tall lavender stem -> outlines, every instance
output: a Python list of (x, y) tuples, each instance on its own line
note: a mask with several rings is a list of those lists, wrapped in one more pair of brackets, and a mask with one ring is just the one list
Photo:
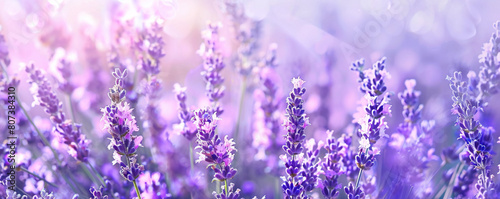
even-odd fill
[[(116, 69), (112, 74), (115, 78), (115, 84), (113, 88), (110, 88), (108, 95), (111, 100), (111, 104), (101, 109), (103, 113), (102, 120), (104, 121), (105, 125), (104, 129), (112, 136), (110, 144), (107, 149), (114, 149), (113, 156), (114, 159), (113, 164), (120, 164), (120, 173), (123, 178), (133, 183), (137, 196), (141, 199), (140, 191), (137, 185), (136, 180), (144, 170), (144, 166), (137, 163), (137, 148), (141, 146), (142, 136), (136, 136), (132, 135), (133, 132), (138, 131), (138, 129), (135, 118), (131, 113), (132, 111), (128, 102), (124, 102), (126, 93), (123, 87), (123, 80), (127, 75), (127, 71), (120, 71), (120, 69)], [(126, 164), (122, 162), (122, 158), (125, 158)]]
[(360, 148), (355, 158), (356, 164), (360, 170), (354, 187), (350, 182), (349, 187), (345, 187), (345, 191), (349, 198), (364, 195), (363, 191), (360, 188), (360, 180), (364, 169), (365, 170), (369, 170), (375, 164), (375, 157), (378, 153), (378, 149), (373, 146), (382, 136), (385, 136), (385, 130), (387, 129), (387, 125), (384, 120), (386, 116), (390, 114), (389, 95), (385, 93), (387, 89), (384, 82), (384, 79), (388, 74), (385, 69), (385, 58), (383, 58), (375, 63), (371, 69), (364, 70), (364, 60), (359, 60), (352, 64), (351, 70), (359, 72), (359, 81), (361, 84), (360, 89), (365, 95), (364, 97), (366, 104), (364, 108), (365, 114), (359, 114), (358, 118), (354, 118), (354, 122), (358, 123), (361, 126), (357, 133), (360, 138)]
[(304, 197), (305, 193), (305, 188), (302, 186), (303, 180), (299, 175), (303, 166), (302, 157), (303, 157), (305, 133), (304, 131), (306, 126), (311, 125), (303, 107), (304, 101), (301, 97), (305, 94), (306, 90), (303, 86), (304, 82), (301, 78), (293, 78), (292, 82), (294, 86), (287, 99), (286, 118), (283, 124), (287, 133), (285, 137), (286, 143), (283, 147), (285, 154), (279, 157), (285, 162), (286, 172), (287, 176), (282, 176), (283, 183), (282, 187), (285, 198), (292, 199)]

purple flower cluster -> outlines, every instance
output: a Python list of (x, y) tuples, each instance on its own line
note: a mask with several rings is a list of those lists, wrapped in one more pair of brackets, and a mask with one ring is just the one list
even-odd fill
[(480, 172), (476, 186), (478, 190), (478, 197), (484, 198), (488, 198), (488, 194), (492, 194), (494, 190), (494, 185), (492, 180), (492, 176), (490, 170), (492, 157), (492, 129), (481, 125), (481, 123), (474, 118), (478, 111), (482, 109), (480, 102), (473, 98), (467, 91), (467, 86), (466, 82), (462, 80), (462, 74), (459, 72), (455, 72), (453, 77), (446, 77), (450, 82), (450, 87), (452, 91), (453, 108), (454, 113), (458, 116), (456, 123), (460, 128), (460, 138), (465, 142), (466, 154), (472, 166)]
[(238, 198), (239, 193), (239, 189), (233, 192), (231, 186), (228, 187), (228, 180), (232, 179), (236, 174), (237, 170), (230, 166), (234, 158), (233, 150), (235, 151), (233, 140), (226, 136), (223, 141), (216, 132), (217, 124), (219, 119), (216, 112), (207, 108), (195, 110), (193, 119), (198, 131), (197, 138), (198, 146), (195, 148), (201, 150), (198, 152), (199, 158), (196, 162), (207, 162), (209, 167), (215, 172), (214, 179), (225, 183), (225, 192), (217, 196), (224, 198), (228, 197), (233, 198)]
[(327, 152), (324, 157), (323, 161), (321, 165), (323, 171), (324, 179), (322, 182), (323, 187), (322, 194), (328, 199), (332, 199), (338, 196), (339, 192), (338, 189), (341, 188), (341, 184), (338, 181), (340, 175), (344, 173), (343, 169), (342, 160), (346, 158), (342, 151), (344, 150), (346, 146), (342, 145), (341, 142), (335, 140), (333, 135), (333, 131), (327, 131), (328, 138), (324, 147)]
[(204, 71), (201, 73), (206, 83), (206, 93), (208, 98), (212, 104), (212, 107), (215, 112), (219, 116), (223, 113), (223, 109), (220, 104), (219, 100), (224, 96), (224, 92), (225, 88), (222, 84), (224, 82), (224, 78), (222, 77), (220, 72), (225, 66), (222, 55), (219, 48), (220, 42), (219, 29), (223, 26), (219, 23), (215, 24), (210, 22), (207, 29), (202, 32), (202, 36), (205, 41), (200, 47), (198, 54), (202, 57), (203, 61), (203, 67)]
[[(139, 198), (141, 198), (139, 191), (136, 184), (136, 180), (144, 170), (144, 166), (137, 163), (137, 148), (141, 146), (142, 136), (133, 136), (133, 132), (138, 131), (138, 129), (135, 118), (132, 114), (132, 110), (127, 102), (124, 101), (126, 93), (123, 87), (123, 80), (127, 75), (127, 71), (121, 71), (117, 68), (112, 74), (115, 78), (115, 84), (113, 88), (110, 88), (108, 95), (111, 100), (111, 104), (101, 109), (103, 113), (102, 120), (104, 123), (104, 130), (111, 134), (112, 137), (108, 149), (114, 149), (113, 156), (114, 159), (113, 164), (120, 164), (120, 173), (123, 178), (133, 183)], [(122, 162), (123, 157), (126, 161), (126, 163)]]
[(360, 180), (364, 169), (369, 171), (375, 162), (375, 156), (379, 154), (379, 149), (374, 146), (380, 138), (386, 136), (384, 131), (388, 128), (384, 118), (390, 114), (389, 96), (386, 92), (387, 88), (385, 85), (384, 79), (389, 76), (385, 69), (386, 58), (383, 58), (376, 62), (371, 69), (364, 69), (364, 60), (362, 59), (357, 61), (352, 64), (351, 70), (359, 72), (359, 82), (361, 83), (360, 90), (365, 94), (362, 108), (360, 113), (355, 116), (354, 121), (359, 127), (357, 133), (360, 138), (359, 145), (360, 143), (359, 150), (355, 158), (356, 165), (360, 170), (354, 187), (351, 182), (345, 189), (346, 194), (351, 198), (362, 197), (366, 192), (360, 189)]
[(25, 71), (30, 75), (30, 84), (32, 84), (32, 91), (35, 99), (34, 103), (45, 108), (45, 112), (50, 115), (51, 120), (55, 126), (54, 130), (61, 136), (62, 142), (69, 147), (69, 154), (77, 160), (83, 162), (87, 162), (89, 154), (88, 144), (89, 142), (81, 132), (81, 125), (65, 119), (65, 115), (62, 110), (62, 104), (54, 93), (50, 84), (41, 70), (35, 68), (33, 64), (26, 66)]
[(299, 78), (293, 78), (292, 82), (294, 86), (287, 99), (286, 118), (283, 124), (287, 133), (285, 137), (286, 142), (283, 148), (286, 154), (279, 157), (285, 162), (286, 172), (286, 176), (282, 176), (283, 183), (282, 188), (286, 198), (301, 198), (305, 197), (305, 188), (303, 184), (305, 180), (300, 174), (302, 170), (304, 158), (304, 140), (306, 137), (304, 130), (310, 123), (303, 107), (304, 101), (302, 96), (305, 94), (306, 90), (302, 85), (306, 82)]

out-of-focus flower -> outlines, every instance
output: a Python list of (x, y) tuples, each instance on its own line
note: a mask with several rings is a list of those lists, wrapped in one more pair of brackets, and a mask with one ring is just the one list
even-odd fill
[(50, 115), (50, 120), (54, 123), (56, 132), (61, 136), (62, 142), (69, 147), (69, 154), (77, 160), (84, 162), (88, 161), (89, 152), (88, 145), (89, 142), (81, 132), (81, 124), (73, 124), (73, 122), (69, 120), (65, 120), (65, 116), (62, 110), (62, 104), (54, 93), (50, 84), (41, 70), (35, 68), (33, 64), (26, 66), (25, 71), (30, 75), (30, 83), (32, 86), (32, 90), (35, 100), (34, 104), (40, 105), (45, 108), (45, 112)]
[(212, 108), (218, 116), (223, 113), (223, 109), (218, 101), (224, 96), (225, 87), (221, 84), (225, 81), (224, 80), (220, 73), (225, 66), (221, 52), (219, 52), (220, 38), (219, 33), (219, 29), (223, 26), (219, 23), (210, 23), (207, 29), (202, 32), (202, 36), (205, 41), (201, 45), (198, 54), (202, 57), (203, 61), (203, 67), (204, 71), (201, 73), (206, 83), (206, 93), (208, 98), (212, 104)]
[(197, 130), (191, 119), (193, 118), (193, 114), (192, 113), (188, 108), (186, 104), (186, 87), (182, 87), (178, 84), (174, 84), (174, 93), (176, 94), (176, 98), (178, 102), (179, 107), (179, 111), (178, 116), (180, 120), (180, 124), (177, 124), (177, 127), (180, 133), (190, 141), (194, 138), (196, 137)]
[(280, 131), (280, 124), (279, 105), (280, 99), (276, 96), (278, 89), (272, 76), (275, 75), (273, 69), (264, 69), (261, 74), (261, 80), (263, 84), (261, 88), (254, 91), (254, 97), (256, 98), (255, 107), (253, 131), (253, 140), (252, 144), (258, 151), (255, 158), (260, 160), (265, 159), (267, 155), (266, 153), (271, 154), (273, 153), (272, 149), (277, 148), (277, 142), (278, 134)]
[(7, 66), (9, 66), (11, 61), (9, 57), (9, 52), (8, 48), (4, 35), (1, 35), (0, 33), (0, 61)]

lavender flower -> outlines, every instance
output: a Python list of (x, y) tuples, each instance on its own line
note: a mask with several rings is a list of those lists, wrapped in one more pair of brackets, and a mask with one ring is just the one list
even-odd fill
[(81, 132), (81, 124), (74, 124), (69, 120), (65, 120), (65, 116), (62, 110), (62, 101), (61, 103), (52, 89), (51, 85), (45, 77), (41, 70), (35, 68), (33, 64), (30, 66), (26, 66), (25, 70), (29, 75), (31, 80), (29, 82), (33, 87), (32, 91), (35, 98), (35, 103), (45, 108), (45, 112), (50, 115), (50, 120), (54, 123), (56, 132), (61, 136), (62, 142), (69, 147), (69, 154), (78, 161), (87, 162), (89, 154), (88, 145), (89, 142)]
[(220, 23), (216, 24), (208, 24), (208, 28), (202, 32), (203, 39), (206, 41), (199, 47), (198, 54), (202, 57), (203, 61), (203, 66), (204, 70), (201, 74), (207, 84), (206, 89), (208, 99), (213, 103), (212, 107), (218, 117), (223, 112), (223, 108), (220, 106), (219, 101), (224, 95), (225, 87), (221, 84), (224, 82), (224, 78), (220, 74), (221, 70), (225, 67), (222, 54), (219, 51), (219, 45), (220, 39), (218, 33), (219, 29), (223, 26)]
[(304, 191), (305, 189), (302, 185), (304, 179), (299, 174), (303, 165), (303, 160), (302, 162), (305, 136), (304, 129), (309, 125), (309, 120), (305, 113), (303, 106), (304, 101), (301, 97), (305, 94), (306, 90), (303, 86), (304, 81), (299, 78), (293, 78), (292, 81), (294, 87), (287, 99), (286, 118), (283, 125), (288, 132), (285, 137), (286, 143), (283, 147), (285, 154), (280, 158), (285, 162), (286, 172), (287, 176), (282, 176), (283, 181), (282, 188), (286, 198), (299, 198), (304, 197)]
[(363, 110), (364, 114), (360, 113), (354, 118), (354, 122), (361, 126), (360, 127), (357, 133), (361, 138), (359, 142), (359, 150), (355, 158), (356, 164), (360, 170), (354, 187), (349, 183), (349, 187), (345, 187), (345, 190), (348, 195), (350, 194), (355, 198), (358, 194), (358, 190), (362, 192), (359, 188), (360, 180), (363, 170), (369, 170), (374, 165), (375, 159), (375, 155), (379, 154), (379, 149), (373, 146), (381, 137), (385, 136), (385, 131), (388, 127), (384, 120), (386, 116), (390, 114), (389, 95), (384, 92), (387, 90), (384, 80), (389, 75), (385, 69), (385, 64), (386, 58), (384, 57), (373, 65), (372, 69), (364, 69), (364, 60), (362, 59), (353, 63), (351, 70), (359, 72), (359, 81), (361, 84), (360, 89), (365, 95), (363, 103)]
[(421, 92), (413, 90), (417, 82), (413, 79), (409, 80), (406, 80), (405, 83), (406, 88), (403, 92), (398, 94), (399, 99), (400, 99), (403, 106), (403, 111), (404, 123), (400, 124), (399, 129), (398, 127), (398, 132), (408, 138), (414, 129), (416, 124), (421, 118), (421, 112), (423, 108), (423, 104), (418, 104), (420, 93)]
[(332, 199), (338, 196), (339, 192), (338, 189), (342, 186), (338, 181), (339, 176), (344, 173), (342, 166), (342, 160), (345, 156), (342, 151), (346, 146), (342, 145), (341, 146), (341, 142), (336, 141), (333, 135), (333, 131), (327, 131), (328, 138), (326, 143), (324, 147), (327, 152), (325, 155), (321, 164), (323, 172), (324, 178), (322, 182), (323, 186), (322, 192), (323, 196), (327, 199)]
[(226, 12), (229, 16), (234, 28), (235, 33), (235, 37), (239, 45), (238, 45), (236, 57), (234, 59), (234, 65), (239, 73), (244, 76), (250, 75), (254, 67), (255, 67), (259, 64), (255, 57), (255, 53), (257, 48), (261, 30), (261, 22), (252, 19), (247, 17), (244, 11), (243, 6), (239, 2), (228, 0), (226, 0), (224, 6)]
[(456, 123), (460, 128), (460, 137), (465, 143), (466, 151), (471, 163), (477, 170), (482, 171), (479, 175), (476, 187), (479, 192), (477, 197), (485, 198), (493, 191), (494, 185), (492, 181), (492, 177), (490, 172), (491, 156), (492, 153), (491, 136), (492, 129), (482, 126), (480, 122), (475, 119), (474, 116), (478, 111), (482, 109), (480, 102), (472, 98), (467, 92), (467, 87), (466, 82), (462, 80), (462, 76), (460, 72), (455, 72), (453, 77), (446, 77), (450, 82), (450, 87), (452, 91), (453, 111), (458, 117)]
[(498, 55), (500, 52), (500, 21), (497, 21), (493, 26), (495, 30), (492, 35), (489, 42), (484, 44), (482, 53), (479, 56), (480, 70), (477, 78), (474, 73), (471, 73), (470, 78), (471, 85), (469, 87), (473, 93), (478, 95), (474, 95), (481, 106), (487, 106), (486, 98), (494, 94), (498, 93), (500, 82), (500, 61)]
[(180, 133), (190, 141), (195, 137), (197, 132), (196, 128), (191, 119), (193, 118), (193, 114), (192, 113), (188, 108), (186, 104), (186, 87), (182, 87), (178, 84), (174, 84), (174, 93), (176, 94), (176, 98), (178, 102), (179, 107), (179, 111), (178, 116), (180, 120), (180, 124), (175, 127), (178, 128)]
[(318, 157), (320, 149), (321, 148), (323, 147), (323, 142), (321, 141), (317, 144), (317, 148), (314, 148), (316, 144), (314, 139), (310, 139), (305, 145), (306, 149), (307, 149), (305, 154), (304, 161), (302, 165), (303, 169), (300, 173), (304, 180), (303, 179), (302, 185), (304, 189), (305, 192), (309, 192), (313, 190), (317, 186), (318, 182), (319, 173), (321, 172), (320, 161)]
[(68, 95), (71, 95), (75, 88), (75, 85), (70, 82), (69, 79), (70, 81), (72, 75), (71, 70), (71, 62), (68, 61), (66, 57), (64, 49), (58, 48), (55, 52), (51, 59), (50, 64), (55, 66), (59, 72), (61, 76), (58, 87), (61, 91)]
[(151, 26), (149, 30), (146, 30), (146, 32), (143, 36), (137, 43), (138, 48), (145, 53), (140, 59), (139, 64), (145, 72), (147, 76), (157, 75), (160, 71), (159, 70), (160, 59), (165, 56), (163, 49), (164, 44), (163, 39), (160, 33), (162, 27), (159, 21), (155, 21)]
[[(107, 149), (114, 149), (113, 156), (114, 159), (113, 164), (119, 163), (120, 167), (120, 173), (123, 178), (133, 183), (139, 198), (141, 198), (136, 182), (136, 180), (144, 170), (144, 166), (138, 164), (136, 159), (137, 153), (137, 148), (141, 146), (142, 136), (136, 136), (132, 135), (133, 132), (138, 131), (138, 126), (137, 128), (135, 117), (131, 114), (132, 110), (127, 102), (124, 101), (125, 99), (126, 92), (123, 88), (123, 80), (127, 75), (127, 71), (121, 71), (117, 69), (112, 74), (115, 78), (115, 83), (114, 87), (110, 89), (108, 95), (111, 100), (111, 104), (101, 109), (103, 115), (101, 120), (104, 121), (104, 129), (112, 135), (111, 142)], [(126, 163), (122, 162), (124, 156)]]
[[(198, 132), (197, 137), (198, 146), (194, 149), (200, 149), (199, 153), (199, 158), (196, 162), (206, 161), (211, 169), (215, 172), (213, 180), (217, 180), (225, 183), (225, 196), (228, 197), (231, 195), (232, 189), (229, 189), (227, 183), (231, 179), (236, 175), (237, 170), (231, 167), (231, 162), (233, 161), (234, 157), (233, 151), (235, 151), (234, 142), (226, 136), (223, 141), (216, 133), (217, 123), (219, 119), (216, 112), (207, 108), (201, 109), (194, 112), (194, 123), (197, 127)], [(233, 193), (239, 192), (238, 190)]]
[(365, 194), (364, 193), (361, 189), (361, 187), (359, 187), (355, 188), (353, 184), (353, 183), (350, 182), (349, 185), (344, 188), (344, 190), (346, 194), (348, 199), (357, 199), (364, 198)]
[(92, 194), (92, 197), (89, 199), (108, 199), (108, 196), (106, 195), (104, 195), (104, 188), (102, 185), (100, 188), (96, 189), (97, 188), (92, 187), (89, 189), (91, 194)]
[(277, 148), (277, 142), (278, 134), (280, 131), (280, 123), (279, 119), (281, 119), (278, 109), (280, 104), (280, 99), (276, 96), (278, 88), (271, 76), (276, 74), (272, 69), (264, 69), (261, 72), (262, 89), (255, 89), (254, 95), (256, 99), (255, 106), (254, 120), (253, 138), (253, 142), (252, 144), (258, 151), (254, 158), (261, 160), (267, 157), (266, 150), (270, 155), (273, 152), (268, 150)]

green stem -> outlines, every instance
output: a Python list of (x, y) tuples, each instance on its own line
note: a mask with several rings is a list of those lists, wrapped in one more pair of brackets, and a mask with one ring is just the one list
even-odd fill
[(192, 142), (190, 140), (189, 142), (189, 146), (190, 152), (189, 150), (190, 160), (191, 172), (194, 172), (194, 158)]
[(26, 196), (28, 196), (28, 198), (29, 198), (33, 197), (31, 196), (22, 189), (17, 186), (15, 186), (17, 190), (18, 190), (23, 194)]
[(48, 181), (44, 178), (36, 174), (31, 172), (25, 168), (21, 166), (19, 167), (17, 168), (19, 168), (23, 171), (31, 175), (32, 175), (37, 178), (44, 181), (45, 183), (49, 184), (49, 185), (54, 187), (58, 189), (60, 188), (56, 185)]
[(136, 192), (139, 199), (141, 199), (140, 191), (139, 190), (135, 179), (133, 182), (135, 189)]
[[(136, 193), (139, 199), (141, 199), (140, 191), (139, 190), (135, 179), (131, 182), (133, 182)], [(127, 165), (128, 163), (129, 168), (131, 168), (131, 161), (130, 161), (128, 156), (126, 153), (125, 158), (127, 161)], [(123, 137), (121, 137), (122, 143), (123, 141)]]
[(67, 96), (68, 100), (68, 104), (70, 109), (73, 121), (73, 126), (76, 122), (76, 117), (72, 103), (71, 96), (69, 93)]
[(86, 175), (90, 178), (92, 182), (96, 184), (96, 185), (99, 184), (99, 180), (98, 182), (95, 178), (90, 172), (87, 167), (83, 164), (79, 164), (82, 169)]
[(228, 189), (227, 180), (223, 181), (225, 182), (225, 192), (227, 196), (228, 194)]
[(91, 169), (97, 177), (103, 186), (106, 186), (104, 181), (102, 177), (99, 173), (93, 166), (92, 164), (88, 163), (87, 163), (90, 167)]
[(444, 197), (445, 198), (450, 198), (450, 197), (453, 192), (453, 185), (457, 176), (463, 167), (464, 166), (463, 162), (460, 162), (456, 167), (451, 179), (450, 178), (450, 182), (448, 183)]
[(38, 135), (42, 140), (42, 141), (45, 145), (49, 147), (53, 154), (59, 165), (61, 165), (61, 162), (58, 155), (54, 149), (50, 144), (43, 134), (42, 134), (34, 123), (30, 116), (28, 114), (26, 110), (23, 106), (20, 99), (19, 98), (16, 92), (16, 95), (15, 95), (18, 102), (19, 107), (22, 109), (23, 113), (26, 117), (30, 123), (34, 128)]
[(363, 168), (362, 170), (361, 168), (358, 174), (358, 176), (356, 182), (355, 188), (357, 189), (363, 172)]
[(5, 64), (3, 60), (0, 60), (0, 64), (2, 68), (2, 69), (4, 72), (6, 76), (6, 78), (8, 81), (9, 77)]

